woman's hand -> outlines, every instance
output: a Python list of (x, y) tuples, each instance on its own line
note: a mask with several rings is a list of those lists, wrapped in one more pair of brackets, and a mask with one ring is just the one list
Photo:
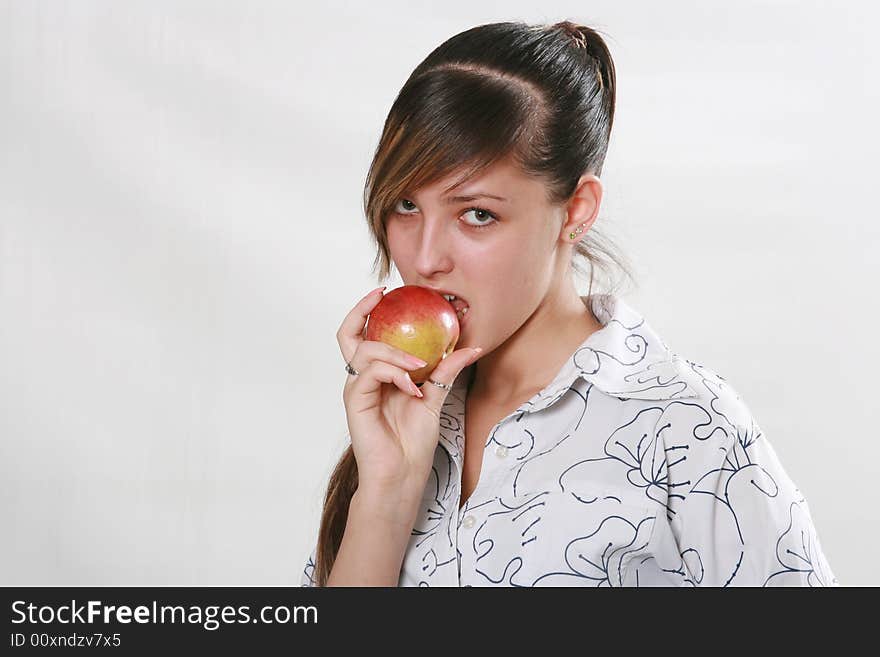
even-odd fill
[[(419, 389), (410, 378), (409, 371), (424, 367), (425, 363), (401, 350), (381, 342), (364, 340), (363, 335), (368, 315), (382, 298), (382, 287), (360, 300), (344, 319), (337, 333), (337, 338), (343, 357), (360, 374), (347, 376), (343, 396), (352, 448), (358, 465), (359, 488), (394, 491), (410, 486), (421, 492), (432, 466), (439, 435), (440, 411), (449, 391), (428, 382), (423, 384), (420, 398)], [(457, 349), (440, 362), (430, 375), (435, 381), (451, 384), (462, 369), (475, 360), (481, 349)]]

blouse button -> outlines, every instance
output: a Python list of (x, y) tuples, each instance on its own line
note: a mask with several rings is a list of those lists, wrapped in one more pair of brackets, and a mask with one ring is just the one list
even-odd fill
[(497, 457), (502, 458), (506, 457), (508, 452), (507, 448), (506, 447), (502, 445), (498, 445), (495, 450), (495, 453)]
[(462, 523), (465, 528), (469, 529), (474, 526), (474, 525), (476, 521), (474, 517), (469, 515), (463, 519), (463, 523)]

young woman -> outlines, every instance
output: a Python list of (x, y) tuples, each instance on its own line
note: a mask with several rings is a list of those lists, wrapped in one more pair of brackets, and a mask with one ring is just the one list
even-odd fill
[[(837, 585), (820, 545), (805, 499), (789, 477), (740, 396), (721, 376), (672, 352), (639, 314), (614, 293), (592, 293), (594, 270), (624, 265), (593, 229), (604, 193), (599, 177), (608, 146), (615, 105), (615, 68), (605, 43), (595, 30), (566, 21), (546, 27), (507, 22), (474, 27), (440, 44), (411, 74), (390, 110), (366, 184), (365, 209), (385, 281), (393, 260), (404, 282), (458, 296), (462, 333), (457, 347), (418, 388), (407, 373), (424, 365), (396, 348), (362, 339), (367, 317), (382, 297), (381, 288), (364, 297), (342, 321), (337, 337), (348, 370), (343, 396), (351, 442), (329, 480), (317, 543), (302, 574), (303, 586), (458, 586)], [(573, 275), (585, 273), (578, 259), (589, 262), (589, 294), (579, 297)]]

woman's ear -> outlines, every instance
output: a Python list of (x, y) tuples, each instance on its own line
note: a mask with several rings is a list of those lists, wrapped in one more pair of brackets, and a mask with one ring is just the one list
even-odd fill
[(601, 203), (603, 192), (602, 184), (599, 178), (593, 174), (584, 174), (579, 180), (576, 188), (566, 208), (567, 213), (561, 236), (564, 241), (571, 241), (570, 233), (576, 233), (576, 241), (588, 231), (597, 217)]

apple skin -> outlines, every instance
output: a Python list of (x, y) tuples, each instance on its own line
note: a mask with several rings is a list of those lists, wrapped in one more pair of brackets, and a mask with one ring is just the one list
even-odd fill
[(404, 285), (385, 294), (369, 315), (365, 335), (367, 340), (382, 342), (402, 350), (427, 362), (426, 366), (409, 372), (414, 383), (419, 384), (425, 382), (432, 371), (454, 348), (460, 336), (460, 327), (455, 309), (442, 295), (428, 288), (415, 285)]

